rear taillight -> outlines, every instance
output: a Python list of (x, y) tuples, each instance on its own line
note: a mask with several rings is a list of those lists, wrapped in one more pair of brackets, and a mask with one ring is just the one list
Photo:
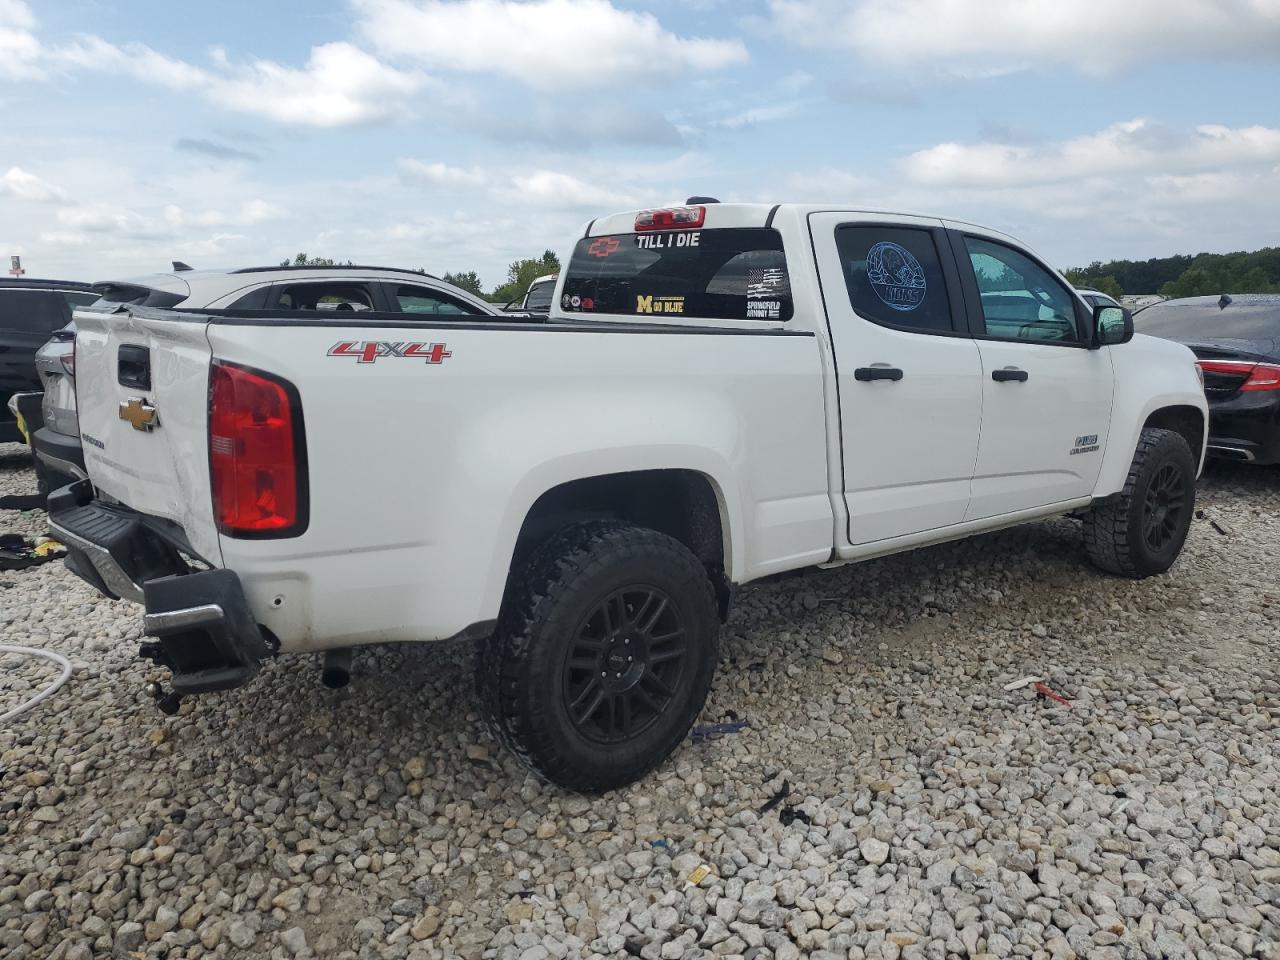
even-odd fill
[(702, 227), (705, 221), (705, 206), (682, 206), (670, 208), (643, 211), (635, 216), (634, 231), (639, 232), (661, 230), (694, 229)]
[(209, 397), (209, 453), (213, 506), (220, 531), (234, 537), (272, 537), (295, 536), (305, 531), (307, 521), (305, 443), (300, 402), (295, 388), (288, 382), (262, 372), (214, 360), (211, 370)]
[(74, 378), (75, 374), (75, 355), (73, 346), (71, 353), (65, 355), (60, 358), (60, 364), (66, 374)]
[(1202, 372), (1243, 378), (1234, 389), (1241, 391), (1263, 391), (1280, 390), (1280, 365), (1248, 361), (1200, 360), (1198, 364)]

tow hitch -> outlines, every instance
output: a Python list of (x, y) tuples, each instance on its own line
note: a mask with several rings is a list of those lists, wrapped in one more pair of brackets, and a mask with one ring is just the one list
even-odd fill
[[(162, 713), (171, 716), (177, 713), (184, 695), (173, 691), (166, 691), (163, 685), (156, 681), (149, 681), (144, 688), (147, 695), (153, 699)], [(151, 653), (146, 652), (145, 647), (154, 646), (147, 643), (144, 647), (143, 656), (154, 659)]]
[(229, 689), (240, 686), (256, 676), (262, 662), (276, 654), (275, 646), (260, 629), (252, 615), (237, 575), (230, 570), (219, 569), (149, 580), (143, 586), (145, 600), (144, 631), (156, 641), (143, 643), (140, 655), (172, 670), (172, 691), (166, 694), (160, 684), (148, 688), (163, 711), (173, 713), (183, 695)]

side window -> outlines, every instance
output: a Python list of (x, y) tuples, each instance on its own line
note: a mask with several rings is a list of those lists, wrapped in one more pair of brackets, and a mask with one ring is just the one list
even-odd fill
[(266, 308), (268, 298), (272, 293), (271, 285), (265, 285), (249, 291), (230, 304), (227, 309), (234, 310), (262, 310)]
[(1010, 247), (977, 237), (966, 236), (964, 240), (977, 283), (986, 336), (995, 338), (1073, 344), (1081, 342), (1075, 318), (1074, 298), (1051, 273), (1024, 254)]
[(406, 285), (400, 285), (394, 288), (394, 299), (402, 313), (437, 316), (469, 316), (478, 315), (479, 311), (430, 288)]
[(926, 333), (953, 333), (955, 329), (950, 301), (933, 233), (925, 229), (873, 225), (859, 226), (838, 227), (836, 238), (851, 306), (861, 316), (881, 325)]
[(273, 288), (272, 301), (267, 304), (267, 309), (344, 312), (373, 310), (374, 302), (369, 285), (349, 282), (303, 282), (280, 284)]
[(70, 318), (70, 311), (61, 295), (57, 291), (37, 290), (0, 290), (0, 328), (28, 333), (47, 334), (66, 324)]
[(99, 298), (96, 293), (89, 291), (62, 291), (62, 295), (68, 305), (69, 309), (73, 310), (79, 306), (85, 306), (96, 302)]

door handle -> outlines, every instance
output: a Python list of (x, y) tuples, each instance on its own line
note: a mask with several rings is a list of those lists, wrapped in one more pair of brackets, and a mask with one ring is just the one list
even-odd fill
[(897, 367), (878, 366), (860, 367), (854, 370), (854, 380), (865, 382), (880, 380), (899, 381), (903, 378), (903, 371)]
[(1024, 382), (1029, 379), (1029, 375), (1027, 371), (1014, 367), (1005, 367), (1007, 368), (997, 369), (992, 371), (992, 379), (997, 382)]
[(151, 375), (149, 349), (145, 346), (133, 344), (122, 344), (118, 350), (118, 381), (120, 385), (147, 391), (151, 390)]

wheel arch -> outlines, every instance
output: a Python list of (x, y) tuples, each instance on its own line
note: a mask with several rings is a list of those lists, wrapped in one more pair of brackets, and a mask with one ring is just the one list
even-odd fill
[(732, 525), (723, 488), (708, 473), (688, 468), (659, 468), (599, 474), (563, 481), (545, 490), (530, 505), (522, 521), (511, 554), (508, 577), (532, 549), (556, 531), (569, 524), (594, 519), (621, 520), (667, 534), (686, 546), (707, 570), (716, 591), (722, 617), (727, 614), (733, 567)]
[(1202, 464), (1207, 425), (1205, 416), (1199, 408), (1188, 405), (1173, 405), (1160, 408), (1151, 412), (1142, 425), (1142, 429), (1153, 428), (1169, 429), (1182, 435), (1197, 462), (1198, 470)]
[(1207, 408), (1202, 395), (1197, 398), (1180, 393), (1151, 399), (1146, 405), (1138, 408), (1136, 415), (1122, 414), (1123, 405), (1118, 402), (1102, 465), (1094, 493), (1095, 499), (1118, 494), (1122, 490), (1142, 432), (1145, 428), (1154, 427), (1174, 430), (1186, 439), (1197, 467), (1197, 475), (1203, 466), (1207, 436)]

